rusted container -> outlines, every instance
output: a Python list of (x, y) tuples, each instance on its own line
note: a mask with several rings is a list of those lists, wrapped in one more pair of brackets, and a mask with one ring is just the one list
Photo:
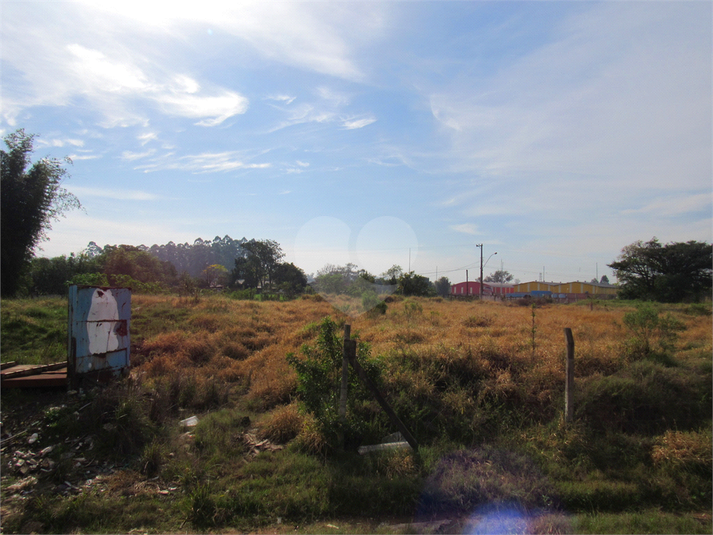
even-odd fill
[(130, 338), (131, 290), (127, 288), (113, 288), (82, 286), (73, 285), (69, 289), (68, 339), (68, 352), (67, 373), (70, 387), (75, 389), (88, 381), (96, 381), (103, 382), (127, 372), (130, 364)]

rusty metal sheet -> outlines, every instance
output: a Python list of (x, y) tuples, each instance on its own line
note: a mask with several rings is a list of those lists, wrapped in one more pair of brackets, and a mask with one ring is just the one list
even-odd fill
[(118, 375), (130, 366), (130, 335), (131, 291), (127, 288), (82, 287), (72, 286), (69, 293), (69, 323), (68, 372), (74, 386), (82, 376), (91, 376), (104, 378)]

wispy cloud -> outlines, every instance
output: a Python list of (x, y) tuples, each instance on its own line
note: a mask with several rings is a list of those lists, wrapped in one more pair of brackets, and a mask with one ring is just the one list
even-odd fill
[(664, 216), (674, 216), (687, 213), (706, 210), (710, 212), (713, 207), (713, 196), (710, 192), (681, 197), (677, 196), (657, 199), (639, 208), (627, 209), (623, 210), (621, 214), (658, 214)]
[[(430, 94), (431, 110), (451, 148), (443, 154), (444, 169), (479, 177), (450, 199), (459, 198), (481, 184), (495, 184), (506, 179), (510, 191), (518, 191), (519, 208), (526, 214), (540, 213), (546, 205), (554, 217), (575, 218), (582, 216), (572, 199), (579, 198), (592, 210), (614, 205), (634, 211), (658, 209), (657, 203), (644, 208), (631, 208), (640, 203), (639, 196), (654, 191), (710, 189), (711, 165), (711, 49), (700, 44), (710, 42), (710, 19), (693, 22), (689, 13), (678, 4), (662, 3), (648, 4), (646, 11), (631, 3), (588, 4), (562, 20), (547, 42), (488, 75), (455, 79)], [(468, 203), (460, 203), (464, 214), (485, 214), (483, 196), (476, 196)], [(699, 209), (701, 196), (669, 210)]]
[(154, 141), (158, 139), (158, 134), (155, 132), (146, 132), (137, 136), (137, 138), (140, 142), (142, 146), (146, 144), (151, 141)]
[(77, 186), (70, 186), (71, 191), (81, 198), (88, 197), (104, 198), (108, 199), (126, 201), (151, 201), (161, 199), (157, 195), (138, 190), (123, 190), (96, 188)]
[(62, 139), (55, 138), (51, 139), (45, 139), (39, 136), (35, 141), (36, 147), (65, 147), (63, 146), (84, 147), (84, 141), (80, 139), (74, 139), (70, 138)]
[(365, 75), (355, 61), (354, 47), (362, 43), (367, 44), (376, 36), (383, 32), (386, 13), (381, 4), (341, 4), (285, 3), (277, 4), (255, 0), (246, 0), (232, 6), (225, 3), (194, 3), (174, 4), (167, 10), (163, 4), (150, 5), (145, 2), (98, 3), (87, 0), (87, 7), (106, 12), (112, 17), (119, 17), (133, 20), (141, 30), (147, 29), (169, 32), (189, 22), (203, 24), (236, 38), (264, 58), (325, 74), (351, 80), (362, 80)]
[(238, 170), (261, 169), (271, 168), (272, 163), (247, 163), (241, 158), (241, 154), (236, 151), (226, 151), (224, 152), (206, 152), (198, 154), (182, 156), (177, 158), (172, 154), (168, 154), (157, 157), (143, 165), (136, 167), (137, 170), (143, 170), (147, 172), (170, 169), (181, 170), (197, 174), (226, 172)]
[(126, 151), (122, 152), (121, 158), (124, 160), (131, 161), (144, 158), (151, 156), (156, 153), (155, 149), (151, 149), (143, 152), (136, 152)]
[(72, 161), (76, 161), (89, 160), (98, 159), (102, 157), (101, 155), (93, 154), (70, 154), (69, 157)]
[[(149, 124), (147, 108), (157, 110), (171, 116), (195, 119), (200, 126), (216, 126), (233, 116), (245, 113), (248, 108), (248, 98), (232, 90), (216, 86), (204, 87), (195, 79), (182, 73), (174, 73), (147, 58), (142, 50), (129, 48), (124, 43), (114, 42), (111, 31), (104, 34), (103, 39), (91, 32), (82, 35), (82, 41), (69, 40), (77, 37), (60, 29), (62, 24), (44, 27), (41, 43), (26, 32), (14, 29), (12, 23), (6, 21), (3, 26), (4, 44), (10, 42), (11, 46), (3, 48), (3, 60), (23, 74), (25, 87), (13, 86), (5, 92), (3, 113), (7, 121), (12, 125), (21, 109), (43, 105), (67, 105), (74, 99), (82, 99), (105, 115), (101, 124), (104, 128)], [(98, 29), (107, 26), (107, 21), (99, 19), (96, 25)]]
[(475, 235), (479, 234), (477, 226), (473, 224), (469, 223), (464, 223), (466, 224), (452, 225), (448, 227), (457, 232), (471, 235)]
[(342, 126), (346, 129), (357, 129), (362, 128), (376, 122), (377, 119), (374, 117), (365, 117), (367, 118), (355, 119), (344, 119), (342, 122)]
[(337, 114), (333, 111), (319, 108), (314, 105), (305, 103), (290, 109), (288, 117), (267, 131), (271, 133), (300, 124), (311, 123), (327, 123), (337, 119)]
[(296, 97), (287, 95), (273, 95), (271, 96), (265, 97), (266, 100), (271, 100), (287, 104), (287, 105), (291, 104), (295, 99), (296, 101)]

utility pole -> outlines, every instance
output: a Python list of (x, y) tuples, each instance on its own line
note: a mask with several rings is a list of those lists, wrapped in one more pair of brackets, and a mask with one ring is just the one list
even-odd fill
[(480, 280), (479, 295), (479, 299), (482, 300), (483, 294), (483, 244), (481, 243), (482, 244), (477, 244), (476, 247), (479, 247), (481, 252), (480, 255)]

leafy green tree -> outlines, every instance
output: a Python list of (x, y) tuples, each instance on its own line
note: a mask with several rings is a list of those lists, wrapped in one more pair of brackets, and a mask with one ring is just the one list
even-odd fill
[(398, 280), (404, 273), (402, 268), (398, 265), (392, 265), (392, 267), (390, 268), (381, 275), (384, 284), (396, 286), (398, 284)]
[(402, 274), (398, 280), (397, 292), (405, 296), (434, 296), (436, 293), (434, 286), (427, 277), (416, 274), (412, 270), (412, 272)]
[[(44, 158), (31, 165), (30, 157), (33, 151), (33, 140), (35, 136), (26, 134), (22, 128), (4, 137), (8, 152), (0, 150), (0, 177), (1, 205), (0, 209), (1, 253), (0, 257), (1, 289), (2, 296), (12, 296), (17, 293), (21, 277), (30, 260), (33, 256), (33, 250), (46, 236), (47, 231), (51, 229), (51, 222), (58, 219), (67, 211), (82, 206), (77, 198), (61, 186), (62, 180), (68, 175), (60, 159)], [(67, 157), (65, 163), (72, 163)]]
[(600, 284), (605, 284), (609, 285), (610, 283), (609, 279), (607, 275), (603, 275), (600, 280)]
[(439, 296), (444, 297), (448, 297), (450, 290), (451, 283), (447, 277), (442, 277), (437, 280), (434, 284), (436, 292)]
[(160, 261), (149, 253), (141, 250), (137, 247), (128, 245), (105, 246), (104, 272), (112, 285), (125, 285), (120, 281), (126, 281), (125, 276), (141, 283), (168, 286), (174, 285), (177, 281), (177, 275), (175, 267), (169, 262)]
[(279, 263), (275, 269), (273, 277), (273, 283), (281, 290), (285, 293), (287, 297), (291, 298), (298, 294), (303, 293), (307, 285), (307, 278), (303, 270), (299, 268), (292, 263)]
[(624, 298), (650, 300), (665, 302), (698, 301), (706, 296), (710, 297), (710, 293), (713, 286), (713, 247), (709, 243), (695, 241), (677, 242), (662, 245), (656, 237), (647, 242), (638, 241), (623, 248), (618, 260), (608, 265), (615, 271), (620, 284), (620, 296)]
[(244, 280), (243, 287), (248, 288), (256, 288), (260, 286), (264, 288), (270, 287), (274, 277), (275, 271), (284, 255), (279, 244), (272, 240), (251, 240), (242, 244), (243, 255), (235, 259), (234, 268), (231, 275), (233, 280)]
[(484, 282), (504, 283), (508, 283), (512, 281), (514, 277), (508, 272), (504, 270), (497, 270), (489, 275), (484, 279)]
[(229, 275), (228, 269), (219, 264), (213, 264), (203, 270), (203, 276), (206, 283), (209, 287), (214, 288), (220, 286), (224, 286), (227, 282)]
[[(368, 281), (368, 273), (363, 270), (359, 270), (355, 264), (348, 263), (343, 266), (337, 266), (328, 264), (318, 271), (314, 282), (314, 286), (317, 291), (330, 294), (342, 294), (359, 295)], [(366, 278), (361, 275), (366, 273)]]
[(61, 256), (50, 258), (33, 258), (29, 265), (29, 279), (28, 292), (33, 295), (65, 295), (69, 284), (82, 275), (100, 273), (103, 268), (102, 257), (90, 257), (85, 254), (76, 255), (71, 254), (67, 256)]

